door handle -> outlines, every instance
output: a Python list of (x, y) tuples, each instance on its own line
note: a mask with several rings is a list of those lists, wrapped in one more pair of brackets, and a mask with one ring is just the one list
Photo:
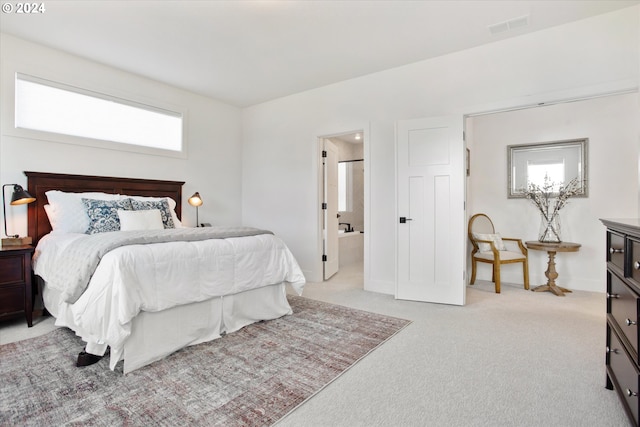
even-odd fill
[(412, 221), (412, 218), (402, 217), (400, 217), (399, 220), (400, 223), (406, 223), (408, 221)]

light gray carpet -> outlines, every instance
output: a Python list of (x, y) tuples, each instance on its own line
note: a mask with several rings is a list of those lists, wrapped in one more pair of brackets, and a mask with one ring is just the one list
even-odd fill
[(605, 296), (598, 293), (574, 292), (563, 298), (547, 293), (524, 291), (521, 286), (503, 284), (501, 294), (495, 294), (493, 284), (484, 281), (468, 288), (466, 307), (458, 307), (395, 300), (390, 296), (364, 292), (348, 271), (343, 276), (322, 284), (307, 284), (305, 296), (411, 320), (412, 324), (373, 354), (366, 358), (287, 417), (277, 423), (277, 427), (334, 426), (584, 426), (629, 426), (628, 421), (614, 391), (605, 390)]

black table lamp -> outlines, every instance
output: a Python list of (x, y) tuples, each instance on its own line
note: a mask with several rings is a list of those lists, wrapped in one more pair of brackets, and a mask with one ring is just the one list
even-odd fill
[(195, 192), (188, 200), (188, 203), (196, 208), (196, 227), (199, 227), (198, 208), (200, 206), (204, 203), (203, 202), (199, 194), (199, 192)]
[(9, 186), (13, 186), (13, 191), (10, 203), (13, 206), (26, 204), (34, 202), (36, 199), (23, 189), (23, 187), (17, 184), (6, 184), (2, 186), (3, 215), (4, 223), (4, 230), (6, 238), (2, 238), (2, 246), (10, 246), (25, 245), (33, 243), (31, 237), (26, 237), (20, 238), (18, 234), (13, 235), (9, 235), (7, 231), (6, 206), (5, 191), (5, 187)]

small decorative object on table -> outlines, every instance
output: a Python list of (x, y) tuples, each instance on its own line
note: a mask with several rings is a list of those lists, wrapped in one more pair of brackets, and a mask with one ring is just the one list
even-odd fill
[(530, 200), (539, 210), (541, 217), (541, 222), (538, 241), (543, 242), (561, 242), (561, 227), (560, 223), (559, 212), (566, 204), (569, 198), (577, 194), (581, 188), (581, 182), (576, 177), (564, 185), (552, 183), (546, 174), (542, 186), (533, 183), (529, 183), (528, 188), (523, 191), (526, 198)]

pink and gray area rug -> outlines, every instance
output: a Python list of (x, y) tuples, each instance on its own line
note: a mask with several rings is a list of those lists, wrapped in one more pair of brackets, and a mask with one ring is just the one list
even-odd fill
[(293, 315), (251, 325), (215, 341), (186, 348), (164, 359), (126, 375), (122, 375), (122, 363), (113, 371), (109, 370), (106, 358), (94, 365), (83, 368), (75, 368), (76, 355), (83, 347), (81, 340), (66, 328), (58, 329), (43, 336), (0, 346), (0, 426), (32, 425), (135, 426), (270, 426), (321, 389), (358, 361), (410, 323), (405, 320), (352, 309), (299, 297), (290, 296)]

